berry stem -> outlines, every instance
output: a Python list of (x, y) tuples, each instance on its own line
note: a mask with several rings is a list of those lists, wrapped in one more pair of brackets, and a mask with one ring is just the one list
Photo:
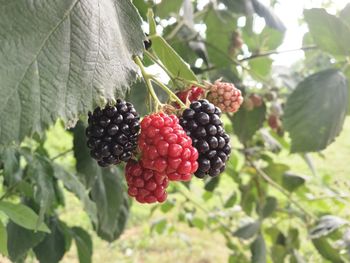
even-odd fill
[(151, 76), (151, 80), (153, 81), (169, 95), (169, 97), (170, 97), (178, 103), (181, 107), (182, 108), (186, 108), (186, 105), (182, 102), (180, 98), (178, 98), (176, 94), (172, 92), (169, 88), (157, 79), (155, 77)]
[(158, 110), (158, 108), (162, 106), (162, 104), (158, 98), (154, 90), (151, 82), (152, 76), (146, 72), (141, 60), (140, 59), (138, 56), (134, 56), (133, 59), (136, 64), (137, 64), (141, 71), (141, 73), (148, 89), (150, 94), (154, 100), (156, 105), (156, 110)]

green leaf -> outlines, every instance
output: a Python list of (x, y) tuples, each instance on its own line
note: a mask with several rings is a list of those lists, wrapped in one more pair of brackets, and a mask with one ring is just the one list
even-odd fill
[(139, 13), (144, 20), (147, 20), (147, 14), (148, 8), (151, 6), (143, 0), (132, 0), (133, 5), (136, 7)]
[(220, 181), (220, 178), (219, 177), (215, 177), (210, 179), (206, 182), (206, 183), (204, 187), (204, 188), (206, 191), (213, 192), (218, 185)]
[(76, 245), (78, 253), (79, 261), (81, 263), (92, 263), (93, 245), (92, 240), (90, 235), (82, 228), (78, 227), (74, 227), (70, 230), (72, 230)]
[(47, 232), (49, 233), (50, 231), (46, 224), (42, 222), (37, 228), (38, 217), (36, 213), (30, 208), (22, 204), (15, 204), (3, 201), (0, 201), (0, 211), (4, 212), (13, 222), (27, 229), (36, 230), (36, 229), (40, 231)]
[(190, 68), (185, 62), (167, 42), (160, 36), (156, 35), (156, 36), (152, 37), (152, 49), (162, 63), (169, 71), (172, 75), (173, 79), (177, 77), (187, 80), (197, 81), (197, 78)]
[(257, 0), (251, 0), (252, 5), (254, 9), (254, 10), (259, 16), (264, 18), (267, 25), (270, 27), (280, 31), (283, 32), (287, 29), (281, 19), (277, 16), (272, 8), (268, 6), (266, 6), (259, 1)]
[(66, 171), (61, 167), (55, 164), (54, 168), (55, 172), (54, 173), (54, 177), (55, 177), (63, 182), (64, 186), (70, 191), (76, 195), (82, 203), (86, 212), (87, 212), (92, 222), (97, 223), (97, 215), (96, 204), (90, 199), (87, 191), (83, 184), (80, 182), (76, 176)]
[(119, 170), (112, 172), (108, 169), (103, 169), (103, 173), (99, 175), (91, 191), (92, 200), (96, 202), (98, 223), (95, 227), (97, 234), (104, 240), (111, 242), (117, 239), (122, 233), (125, 227), (127, 220), (129, 211), (128, 198), (122, 186), (122, 179), (120, 176), (121, 171)]
[(206, 224), (205, 225), (205, 221), (198, 217), (196, 217), (192, 219), (191, 222), (192, 225), (201, 230), (203, 230), (204, 229)]
[(338, 251), (328, 242), (326, 238), (320, 238), (316, 239), (312, 239), (312, 242), (315, 247), (321, 256), (326, 259), (332, 262), (333, 263), (342, 263), (344, 262), (341, 257)]
[(284, 122), (284, 126), (289, 133), (292, 140), (291, 152), (302, 152), (319, 151), (325, 149), (341, 131), (347, 113), (348, 99), (348, 88), (346, 78), (340, 71), (333, 69), (322, 71), (308, 77), (298, 84), (296, 88), (288, 98), (285, 109)]
[(263, 169), (266, 174), (270, 177), (276, 182), (280, 184), (282, 183), (282, 179), (285, 172), (289, 170), (291, 168), (287, 165), (282, 163), (270, 163), (267, 167)]
[(311, 239), (316, 239), (321, 237), (326, 236), (348, 223), (349, 222), (337, 216), (329, 215), (325, 215), (327, 216), (322, 216), (316, 226), (310, 230), (309, 234)]
[(63, 119), (67, 124), (71, 125), (81, 113), (85, 114), (93, 108), (94, 104), (99, 104), (100, 96), (111, 98), (123, 96), (130, 82), (134, 81), (136, 68), (131, 58), (135, 54), (142, 54), (144, 35), (141, 28), (141, 19), (130, 0), (108, 0), (99, 2), (89, 1), (76, 1), (70, 0), (51, 2), (44, 0), (38, 0), (35, 5), (28, 8), (29, 1), (6, 1), (6, 8), (0, 9), (0, 34), (3, 40), (0, 55), (0, 65), (7, 65), (0, 68), (1, 87), (0, 92), (0, 145), (7, 145), (14, 141), (19, 142), (26, 136), (41, 132), (58, 118)]
[(77, 174), (79, 178), (85, 185), (88, 189), (92, 187), (98, 175), (102, 173), (101, 168), (91, 158), (89, 150), (86, 146), (87, 140), (85, 134), (85, 126), (80, 120), (74, 128), (73, 127), (73, 132), (74, 136), (73, 143), (74, 154), (76, 161), (76, 168)]
[(334, 55), (341, 55), (348, 56), (350, 53), (350, 28), (342, 20), (335, 16), (327, 13), (325, 9), (317, 8), (306, 10), (304, 12), (304, 16), (309, 28), (311, 34), (317, 45), (324, 50)]
[(285, 257), (287, 256), (288, 252), (285, 246), (279, 245), (280, 244), (275, 244), (271, 247), (271, 251), (270, 255), (273, 262), (276, 263), (285, 262)]
[(224, 205), (224, 208), (229, 208), (231, 207), (236, 203), (237, 199), (237, 194), (235, 193), (233, 193), (226, 201)]
[[(251, 67), (252, 72), (256, 74), (260, 77), (265, 77), (270, 73), (273, 60), (267, 57), (259, 57), (249, 61), (250, 69)], [(254, 74), (253, 75), (254, 77)]]
[(249, 239), (253, 237), (253, 236), (257, 234), (260, 228), (260, 222), (258, 221), (254, 221), (243, 226), (236, 230), (233, 235), (243, 239)]
[(5, 227), (2, 221), (0, 219), (0, 253), (5, 256), (8, 256), (7, 241), (7, 232)]
[(345, 9), (342, 9), (339, 16), (341, 20), (345, 23), (350, 27), (350, 3), (349, 3), (343, 8)]
[(256, 107), (252, 110), (248, 110), (243, 107), (231, 118), (234, 131), (237, 136), (242, 143), (245, 143), (251, 139), (254, 135), (263, 125), (265, 119), (266, 109), (266, 105), (259, 106), (261, 107)]
[(38, 220), (37, 225), (41, 224), (44, 220), (44, 215), (50, 211), (59, 201), (57, 198), (54, 179), (53, 177), (54, 171), (52, 164), (50, 160), (44, 156), (36, 154), (30, 163), (28, 163), (28, 167), (27, 172), (32, 179), (33, 177), (36, 187), (34, 193), (34, 198), (36, 202), (40, 205), (39, 216)]
[(159, 234), (165, 233), (164, 232), (166, 229), (167, 224), (167, 220), (165, 219), (161, 219), (153, 223), (151, 227), (151, 231), (155, 231)]
[(13, 147), (5, 147), (0, 153), (0, 159), (3, 165), (3, 171), (4, 179), (9, 187), (21, 180), (22, 176), (22, 171), (20, 168), (20, 156), (17, 148)]
[(270, 196), (266, 198), (266, 202), (263, 208), (262, 212), (262, 216), (265, 218), (269, 217), (277, 208), (278, 204), (277, 199), (274, 197), (272, 197)]
[(179, 11), (183, 2), (183, 0), (172, 0), (170, 1), (162, 1), (160, 4), (156, 5), (155, 10), (156, 15), (162, 18), (170, 17), (174, 17), (172, 13), (178, 14)]
[(63, 257), (66, 251), (65, 240), (65, 236), (61, 231), (58, 225), (59, 223), (57, 218), (51, 218), (49, 224), (50, 229), (51, 233), (45, 236), (45, 237), (38, 245), (34, 247), (34, 251), (37, 259), (42, 263), (58, 263)]
[(251, 245), (250, 248), (252, 255), (251, 262), (254, 263), (266, 263), (266, 246), (265, 241), (262, 235), (260, 234), (259, 234)]
[(229, 11), (217, 10), (213, 9), (215, 8), (211, 8), (206, 14), (204, 21), (207, 27), (206, 34), (206, 47), (208, 52), (209, 58), (209, 62), (214, 64), (218, 67), (225, 67), (232, 63), (229, 52), (231, 44), (232, 39), (232, 35), (236, 27), (235, 24), (235, 20)]
[(10, 221), (7, 225), (8, 241), (8, 249), (9, 255), (11, 260), (15, 262), (19, 260), (24, 258), (29, 250), (34, 247), (44, 239), (45, 235), (43, 232), (35, 232), (31, 230), (28, 230)]
[(160, 210), (164, 213), (166, 213), (173, 209), (175, 207), (175, 203), (168, 200), (166, 202), (161, 205)]
[(291, 172), (287, 172), (283, 174), (282, 179), (282, 186), (290, 192), (292, 192), (296, 190), (303, 185), (304, 185), (305, 181), (305, 178), (296, 174), (290, 173)]

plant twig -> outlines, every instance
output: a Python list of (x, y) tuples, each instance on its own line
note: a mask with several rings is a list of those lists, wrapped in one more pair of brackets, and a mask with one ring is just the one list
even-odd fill
[(279, 50), (272, 50), (260, 53), (253, 54), (250, 56), (243, 58), (239, 60), (240, 62), (248, 60), (250, 60), (261, 57), (269, 56), (275, 54), (289, 53), (290, 52), (303, 51), (314, 50), (318, 48), (316, 45), (312, 45), (308, 46), (304, 46), (300, 48), (291, 49), (278, 51)]
[(55, 156), (51, 158), (51, 161), (53, 161), (69, 153), (73, 151), (73, 148), (67, 150), (63, 152), (62, 152)]
[(257, 172), (267, 183), (276, 189), (288, 198), (289, 201), (301, 210), (304, 214), (313, 219), (316, 219), (316, 217), (308, 211), (304, 209), (305, 208), (301, 205), (291, 197), (291, 195), (283, 188), (271, 179), (263, 170), (256, 166), (254, 162), (250, 160), (247, 160), (249, 163)]

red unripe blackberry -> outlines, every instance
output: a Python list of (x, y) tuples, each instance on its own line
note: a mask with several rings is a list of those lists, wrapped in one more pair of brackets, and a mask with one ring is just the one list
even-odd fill
[(263, 105), (263, 100), (261, 96), (257, 94), (254, 93), (250, 95), (249, 98), (253, 103), (254, 107), (259, 107)]
[(166, 187), (167, 189), (169, 182), (167, 175), (144, 167), (142, 162), (137, 162), (133, 160), (129, 160), (126, 166), (125, 171), (125, 177), (127, 182), (128, 188), (128, 195), (134, 198), (141, 203), (147, 203), (164, 202), (167, 197)]
[(106, 167), (113, 164), (118, 164), (122, 161), (127, 162), (131, 157), (137, 146), (138, 135), (140, 128), (139, 116), (132, 104), (118, 99), (115, 106), (107, 105), (103, 110), (99, 107), (95, 109), (93, 113), (89, 112), (88, 125), (86, 129), (87, 145), (91, 150), (90, 154), (92, 158), (96, 159), (101, 167)]
[(215, 83), (209, 86), (209, 92), (207, 98), (209, 101), (218, 107), (224, 112), (233, 112), (231, 113), (237, 112), (243, 101), (243, 98), (241, 94), (241, 91), (234, 86), (234, 84), (230, 83), (222, 82), (218, 79)]
[[(176, 94), (180, 99), (182, 102), (186, 104), (188, 100), (190, 102), (200, 99), (204, 94), (204, 90), (200, 87), (195, 86), (193, 85), (188, 89), (184, 91), (177, 92)], [(180, 108), (180, 106), (176, 103), (175, 102), (175, 107), (178, 108)]]
[(174, 115), (169, 115), (162, 113), (156, 113), (146, 116), (141, 123), (141, 132), (138, 143), (141, 153), (141, 159), (144, 167), (158, 172), (167, 174), (170, 180), (181, 181), (187, 181), (191, 179), (191, 175), (197, 170), (198, 166), (197, 160), (198, 158), (198, 151), (193, 147), (191, 138), (187, 136), (184, 130), (179, 124), (178, 118)]
[(229, 135), (225, 133), (222, 122), (220, 118), (221, 112), (219, 108), (214, 106), (214, 105), (206, 100), (199, 100), (191, 103), (190, 107), (184, 111), (180, 120), (181, 125), (189, 136), (192, 138), (193, 146), (197, 149), (199, 154), (198, 165), (198, 170), (194, 173), (197, 177), (202, 178), (207, 174), (213, 177), (218, 175), (225, 170), (225, 165), (231, 152), (230, 139)]

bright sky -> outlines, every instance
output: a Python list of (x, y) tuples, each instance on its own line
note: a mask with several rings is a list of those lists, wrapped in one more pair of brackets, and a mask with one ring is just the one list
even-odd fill
[[(347, 0), (327, 0), (329, 1), (321, 0), (280, 0), (278, 4), (276, 4), (275, 9), (276, 13), (285, 24), (287, 28), (286, 35), (283, 44), (279, 48), (279, 50), (285, 50), (298, 48), (302, 46), (302, 41), (304, 33), (308, 31), (306, 25), (300, 26), (300, 21), (303, 16), (303, 8), (309, 8), (322, 7), (322, 2), (325, 3), (327, 2), (327, 10), (329, 13), (336, 14), (340, 10), (344, 8), (349, 1)], [(293, 52), (272, 56), (275, 60), (275, 64), (282, 65), (289, 65), (303, 57), (303, 52)], [(269, 5), (270, 1), (268, 0), (260, 0), (263, 4)]]

